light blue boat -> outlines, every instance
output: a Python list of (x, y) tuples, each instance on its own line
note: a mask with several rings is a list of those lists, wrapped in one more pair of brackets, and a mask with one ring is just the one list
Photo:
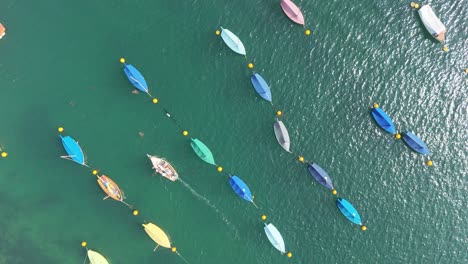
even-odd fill
[(253, 201), (253, 198), (251, 192), (249, 188), (242, 179), (241, 179), (237, 176), (234, 175), (229, 178), (229, 183), (231, 186), (234, 192), (241, 198), (247, 201), (251, 202), (255, 205)]
[(314, 164), (309, 164), (308, 168), (307, 166), (309, 172), (314, 178), (317, 182), (318, 182), (323, 186), (331, 190), (335, 189), (334, 188), (331, 180), (327, 173), (319, 166), (317, 164), (313, 163)]
[(77, 141), (76, 141), (72, 138), (70, 136), (66, 136), (64, 137), (60, 136), (62, 143), (63, 146), (68, 155), (69, 156), (61, 156), (62, 158), (69, 159), (77, 163), (82, 165), (87, 166), (83, 152)]
[(361, 219), (359, 214), (352, 204), (345, 199), (343, 198), (339, 198), (337, 201), (337, 206), (340, 211), (347, 219), (353, 223), (358, 225), (362, 225)]
[(124, 64), (124, 71), (128, 79), (132, 84), (135, 87), (139, 90), (146, 93), (150, 96), (152, 95), (149, 92), (148, 86), (142, 74), (133, 66), (129, 64)]
[(225, 29), (221, 27), (222, 31), (221, 32), (221, 36), (223, 40), (230, 49), (237, 53), (242, 55), (246, 55), (245, 47), (238, 37), (233, 33), (227, 29)]
[(251, 76), (251, 81), (257, 93), (264, 99), (270, 102), (272, 101), (272, 98), (271, 91), (268, 85), (264, 79), (263, 80), (262, 76), (257, 73), (255, 73), (255, 74)]
[(430, 153), (430, 151), (426, 144), (418, 137), (416, 135), (409, 131), (406, 131), (404, 135), (403, 134), (403, 139), (407, 144), (410, 148), (419, 153), (425, 155), (429, 155)]
[(396, 129), (392, 121), (385, 111), (378, 107), (372, 109), (372, 115), (375, 120), (380, 127), (389, 133), (394, 134), (396, 134)]

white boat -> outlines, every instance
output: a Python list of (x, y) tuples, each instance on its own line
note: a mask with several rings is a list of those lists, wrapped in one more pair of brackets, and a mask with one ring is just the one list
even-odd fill
[(264, 230), (271, 244), (278, 250), (283, 254), (286, 253), (285, 244), (283, 239), (280, 233), (277, 229), (273, 224), (269, 223), (268, 225), (265, 225)]
[(154, 156), (147, 154), (147, 156), (150, 160), (153, 166), (153, 169), (164, 177), (172, 181), (174, 181), (178, 179), (178, 174), (171, 164), (165, 160), (156, 156)]
[(235, 52), (242, 55), (246, 55), (245, 47), (244, 46), (240, 39), (233, 33), (229, 30), (221, 27), (222, 31), (221, 32), (221, 36), (226, 45)]
[(109, 264), (109, 263), (106, 258), (99, 253), (91, 250), (87, 250), (87, 255), (89, 259), (91, 264)]
[(442, 43), (446, 42), (445, 41), (445, 38), (446, 28), (435, 14), (432, 9), (429, 5), (423, 5), (418, 11), (419, 14), (424, 25), (431, 35), (435, 38)]

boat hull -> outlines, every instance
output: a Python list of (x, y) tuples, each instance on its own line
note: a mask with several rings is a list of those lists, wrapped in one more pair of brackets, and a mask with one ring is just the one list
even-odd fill
[(327, 173), (319, 166), (317, 164), (313, 163), (308, 166), (308, 170), (310, 174), (314, 177), (315, 180), (323, 186), (331, 190), (335, 189), (334, 188), (331, 180)]
[(109, 263), (106, 258), (99, 253), (91, 250), (88, 250), (87, 253), (88, 259), (89, 259), (91, 264), (109, 264)]
[(408, 146), (415, 151), (421, 154), (425, 155), (429, 155), (430, 153), (430, 151), (426, 144), (418, 137), (416, 135), (409, 131), (408, 131), (403, 135), (403, 139)]
[(100, 177), (99, 175), (97, 181), (102, 190), (111, 198), (117, 201), (123, 202), (124, 198), (122, 192), (116, 183), (111, 179), (105, 175), (101, 175)]
[(222, 31), (221, 32), (221, 36), (223, 40), (230, 49), (237, 53), (242, 55), (246, 55), (246, 53), (245, 48), (243, 44), (237, 36), (229, 30), (221, 27)]
[(285, 244), (283, 238), (280, 233), (277, 229), (273, 224), (269, 223), (268, 225), (265, 225), (264, 230), (267, 237), (272, 245), (279, 251), (284, 254), (285, 252), (286, 254)]
[(147, 156), (150, 160), (156, 173), (158, 173), (162, 176), (172, 181), (174, 181), (178, 179), (178, 174), (171, 164), (167, 161), (164, 159), (154, 156), (147, 154)]
[(231, 186), (231, 187), (236, 194), (243, 199), (250, 202), (253, 202), (253, 200), (250, 189), (249, 188), (238, 176), (231, 176), (229, 179), (229, 183)]
[(63, 146), (71, 160), (82, 165), (86, 165), (84, 154), (82, 150), (77, 141), (76, 141), (72, 138), (70, 136), (66, 136), (64, 137), (60, 136), (62, 143)]
[(340, 197), (337, 201), (337, 206), (341, 213), (351, 222), (358, 225), (362, 225), (361, 219), (359, 214), (352, 204), (345, 199)]
[(430, 34), (437, 40), (443, 43), (445, 42), (445, 38), (446, 28), (442, 22), (440, 20), (435, 14), (432, 9), (429, 5), (423, 5), (418, 11), (418, 13), (425, 27)]
[(272, 101), (272, 98), (271, 91), (268, 85), (261, 75), (260, 75), (257, 73), (255, 73), (255, 74), (251, 76), (251, 81), (254, 88), (259, 95), (264, 99), (270, 102)]
[(284, 122), (277, 120), (274, 124), (274, 130), (275, 136), (278, 142), (281, 146), (284, 149), (289, 152), (290, 152), (290, 143), (289, 134), (286, 128), (283, 123)]
[(305, 24), (303, 15), (301, 11), (292, 1), (288, 0), (282, 0), (280, 4), (284, 12), (289, 19), (298, 24), (303, 25)]
[(396, 134), (396, 129), (393, 122), (392, 121), (385, 111), (384, 111), (380, 108), (373, 108), (371, 112), (374, 119), (379, 126), (387, 132), (392, 134)]
[(160, 246), (167, 248), (171, 248), (171, 243), (168, 236), (167, 235), (163, 230), (154, 224), (152, 223), (149, 223), (141, 225), (143, 226), (145, 231), (148, 235), (154, 242)]
[(208, 147), (202, 142), (200, 140), (193, 138), (192, 138), (190, 143), (192, 148), (198, 157), (209, 164), (216, 165), (212, 154)]
[(0, 39), (4, 38), (2, 37), (5, 36), (6, 32), (6, 30), (4, 26), (0, 23)]
[(125, 64), (124, 67), (124, 71), (128, 79), (132, 84), (134, 87), (143, 92), (147, 93), (149, 92), (147, 84), (142, 74), (133, 66), (129, 64)]

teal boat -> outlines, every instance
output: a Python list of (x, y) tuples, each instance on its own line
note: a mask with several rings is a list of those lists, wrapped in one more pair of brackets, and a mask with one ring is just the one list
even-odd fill
[(191, 138), (191, 146), (194, 151), (199, 158), (208, 163), (214, 165), (216, 165), (213, 155), (209, 148), (202, 142), (199, 140), (195, 138)]

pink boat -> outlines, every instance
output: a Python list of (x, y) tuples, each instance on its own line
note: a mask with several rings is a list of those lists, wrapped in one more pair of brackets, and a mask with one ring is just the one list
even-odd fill
[(301, 11), (292, 1), (288, 0), (281, 0), (281, 6), (286, 15), (294, 22), (301, 25), (304, 25), (304, 19), (303, 15)]

